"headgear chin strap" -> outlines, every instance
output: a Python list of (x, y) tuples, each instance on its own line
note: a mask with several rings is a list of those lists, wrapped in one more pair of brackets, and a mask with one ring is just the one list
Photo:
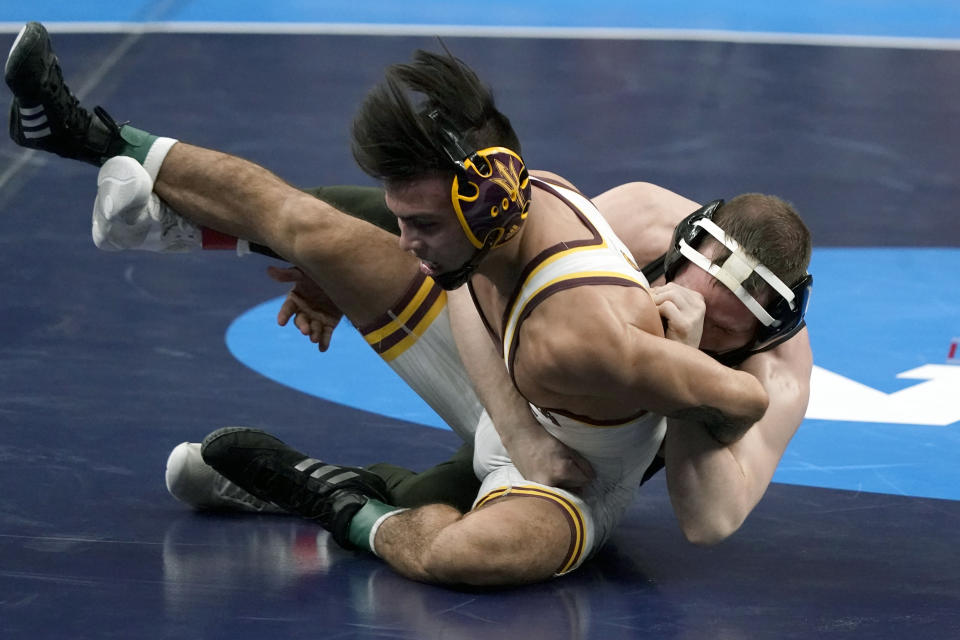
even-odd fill
[(433, 276), (434, 281), (444, 290), (454, 290), (465, 284), (482, 259), (485, 257), (489, 249), (481, 249), (473, 254), (469, 260), (458, 268)]
[(528, 173), (520, 156), (515, 152), (504, 147), (491, 147), (471, 152), (466, 150), (462, 140), (447, 119), (438, 110), (426, 114), (441, 131), (441, 145), (453, 166), (455, 174), (451, 187), (451, 201), (464, 233), (477, 251), (464, 265), (457, 269), (434, 278), (442, 288), (456, 288), (463, 284), (489, 250), (501, 246), (516, 235), (526, 218), (530, 205), (531, 189)]
[[(723, 205), (723, 200), (715, 200), (691, 214), (677, 225), (671, 247), (664, 259), (665, 279), (672, 280), (684, 258), (712, 275), (732, 292), (761, 323), (753, 341), (741, 348), (719, 354), (709, 353), (727, 366), (738, 364), (751, 355), (773, 348), (794, 335), (805, 326), (804, 318), (812, 286), (812, 276), (807, 274), (791, 286), (787, 285), (768, 268), (743, 249), (736, 240), (726, 234), (712, 219), (717, 210)], [(765, 308), (745, 289), (744, 282), (754, 274), (758, 274), (776, 293), (776, 300)], [(719, 265), (696, 249), (708, 234), (730, 251), (730, 255)]]

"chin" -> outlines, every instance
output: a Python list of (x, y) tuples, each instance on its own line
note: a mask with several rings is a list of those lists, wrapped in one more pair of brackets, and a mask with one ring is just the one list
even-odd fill
[(712, 343), (701, 341), (699, 348), (704, 351), (708, 351), (717, 354), (723, 354), (738, 349), (740, 345), (732, 346), (728, 344), (720, 343)]

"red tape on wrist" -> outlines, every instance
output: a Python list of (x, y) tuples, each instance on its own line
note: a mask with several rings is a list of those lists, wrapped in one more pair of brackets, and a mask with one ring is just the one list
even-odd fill
[(203, 250), (234, 250), (237, 246), (237, 238), (233, 236), (226, 234), (207, 228), (202, 228), (202, 246)]

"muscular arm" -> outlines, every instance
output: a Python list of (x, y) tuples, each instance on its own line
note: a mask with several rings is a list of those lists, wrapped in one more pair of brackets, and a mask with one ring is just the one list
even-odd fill
[(769, 395), (770, 403), (766, 413), (740, 440), (728, 445), (721, 444), (700, 424), (669, 419), (664, 448), (668, 488), (674, 511), (687, 538), (694, 543), (707, 544), (719, 542), (737, 530), (762, 497), (789, 442), (803, 419), (809, 397), (812, 358), (807, 331), (804, 331), (774, 350), (750, 357), (741, 368), (759, 378)]
[(766, 392), (755, 377), (747, 372), (728, 369), (696, 349), (658, 337), (635, 332), (626, 367), (619, 371), (624, 386), (634, 390), (644, 407), (668, 417), (698, 421), (715, 430), (724, 431), (741, 431), (764, 415), (769, 401)]
[(622, 418), (646, 410), (672, 417), (700, 421), (739, 431), (759, 420), (768, 406), (766, 393), (757, 378), (749, 373), (724, 367), (699, 350), (665, 338), (657, 309), (649, 295), (639, 289), (623, 287), (581, 287), (553, 295), (529, 317), (522, 328), (515, 364), (518, 384), (523, 394), (536, 404), (563, 409), (600, 419)]

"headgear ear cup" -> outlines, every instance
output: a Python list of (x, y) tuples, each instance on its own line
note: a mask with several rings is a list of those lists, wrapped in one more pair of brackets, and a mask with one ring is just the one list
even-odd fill
[(434, 276), (435, 281), (444, 289), (454, 289), (464, 284), (489, 250), (501, 245), (516, 235), (525, 220), (530, 204), (531, 189), (528, 173), (519, 154), (504, 147), (491, 147), (475, 151), (467, 151), (468, 147), (447, 118), (436, 109), (426, 114), (439, 132), (438, 141), (450, 161), (455, 174), (451, 186), (451, 203), (466, 236), (477, 251), (459, 268)]
[(519, 230), (529, 210), (531, 190), (528, 173), (519, 154), (502, 147), (492, 147), (475, 152), (463, 162), (464, 171), (454, 178), (451, 190), (451, 199), (461, 225), (468, 238), (477, 249), (486, 247), (495, 248), (510, 240)]
[(467, 237), (477, 250), (497, 247), (511, 239), (520, 229), (529, 209), (531, 192), (528, 172), (520, 155), (508, 148), (496, 146), (474, 151), (467, 151), (468, 147), (442, 114), (436, 110), (429, 113), (428, 117), (435, 122), (441, 133), (440, 143), (452, 163), (455, 173), (451, 188), (451, 202)]

